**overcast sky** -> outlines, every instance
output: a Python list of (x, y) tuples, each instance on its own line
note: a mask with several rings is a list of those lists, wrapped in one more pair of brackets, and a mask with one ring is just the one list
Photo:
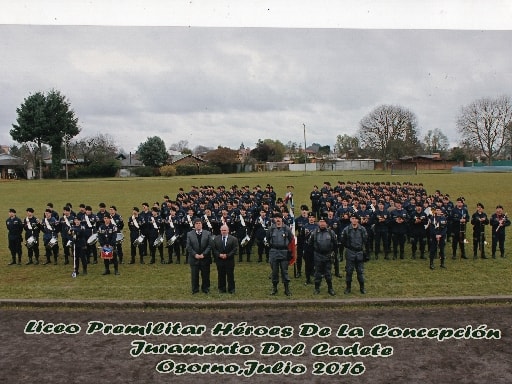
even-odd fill
[(192, 150), (196, 145), (239, 147), (241, 143), (253, 149), (258, 139), (277, 139), (285, 144), (289, 141), (304, 144), (303, 124), (306, 124), (306, 144), (334, 145), (337, 135), (356, 135), (360, 120), (378, 106), (384, 104), (401, 105), (417, 115), (420, 140), (429, 130), (440, 129), (447, 135), (452, 146), (458, 143), (456, 119), (461, 107), (479, 98), (512, 95), (512, 31), (446, 29), (393, 29), (237, 27), (169, 26), (118, 26), (37, 25), (23, 23), (16, 25), (0, 25), (1, 72), (0, 144), (14, 144), (8, 132), (16, 120), (16, 110), (31, 93), (56, 89), (67, 97), (78, 118), (82, 138), (108, 132), (121, 149), (132, 152), (149, 137), (160, 136), (167, 146), (185, 139)]

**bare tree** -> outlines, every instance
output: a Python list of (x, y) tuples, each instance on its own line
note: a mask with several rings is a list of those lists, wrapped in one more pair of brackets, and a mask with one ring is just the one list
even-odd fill
[(94, 136), (87, 137), (70, 143), (69, 146), (69, 160), (76, 161), (81, 158), (83, 162), (86, 165), (94, 162), (97, 163), (113, 160), (117, 153), (117, 147), (113, 139), (110, 135), (101, 133)]
[(494, 159), (504, 152), (510, 139), (507, 127), (512, 121), (512, 102), (510, 97), (506, 96), (501, 96), (497, 98), (481, 98), (462, 108), (457, 121), (457, 127), (464, 141), (479, 149), (485, 158), (488, 165), (490, 165)]
[(381, 105), (364, 117), (360, 122), (359, 137), (362, 148), (375, 155), (380, 157), (386, 170), (388, 161), (394, 156), (412, 155), (417, 152), (419, 144), (416, 131), (417, 123), (417, 119), (414, 113), (404, 107), (388, 105)]
[(179, 142), (171, 144), (169, 148), (169, 150), (177, 151), (182, 153), (185, 151), (191, 152), (191, 151), (188, 147), (189, 144), (187, 140), (180, 140)]

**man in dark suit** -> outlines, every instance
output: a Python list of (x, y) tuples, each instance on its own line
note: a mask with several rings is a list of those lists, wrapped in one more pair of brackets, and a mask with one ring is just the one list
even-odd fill
[(188, 258), (191, 270), (192, 293), (195, 294), (199, 292), (199, 274), (201, 274), (201, 290), (205, 293), (209, 293), (210, 285), (210, 265), (212, 261), (211, 254), (211, 232), (202, 229), (202, 222), (200, 218), (195, 218), (193, 224), (195, 228), (187, 233), (186, 246), (188, 254)]
[[(229, 228), (227, 225), (223, 225), (220, 229), (221, 234), (215, 237), (213, 247), (213, 251), (218, 273), (218, 288), (220, 293), (224, 293), (228, 292), (231, 294), (235, 293), (234, 266), (235, 268), (235, 257), (238, 253), (238, 240), (236, 237), (229, 234)], [(226, 289), (226, 280), (227, 282), (227, 292)]]

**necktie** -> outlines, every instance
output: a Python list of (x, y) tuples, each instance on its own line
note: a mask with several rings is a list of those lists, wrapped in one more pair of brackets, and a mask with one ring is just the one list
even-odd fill
[(226, 246), (226, 239), (228, 238), (224, 237), (222, 239), (223, 241), (223, 245), (225, 249)]

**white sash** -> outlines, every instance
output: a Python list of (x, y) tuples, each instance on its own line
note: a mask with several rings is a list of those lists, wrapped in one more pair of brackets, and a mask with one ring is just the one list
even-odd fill
[(132, 219), (133, 225), (138, 229), (139, 229), (139, 225), (137, 220), (133, 214), (131, 218)]
[(155, 217), (151, 217), (152, 223), (154, 228), (157, 229), (158, 229), (158, 226), (154, 218)]
[(67, 217), (68, 216), (63, 216), (65, 222), (68, 227), (72, 227), (71, 226)]
[(113, 223), (113, 224), (117, 226), (117, 224), (114, 218), (114, 216), (110, 215), (111, 219)]
[(242, 226), (244, 227), (246, 226), (245, 221), (242, 215), (240, 213), (240, 221)]
[(170, 227), (173, 229), (174, 229), (174, 225), (172, 216), (169, 216), (168, 220), (169, 220)]
[(27, 224), (27, 228), (30, 230), (32, 230), (32, 226), (30, 222), (30, 220), (27, 216), (26, 220)]
[(204, 217), (207, 225), (209, 229), (212, 229), (212, 226), (206, 214), (204, 214)]
[(53, 227), (50, 224), (47, 218), (45, 218), (45, 225), (49, 231), (53, 231)]
[(88, 216), (86, 214), (85, 216), (85, 220), (88, 227), (91, 228), (92, 226), (92, 225)]
[(191, 216), (187, 214), (187, 220), (191, 228), (195, 227), (194, 226), (191, 219)]

